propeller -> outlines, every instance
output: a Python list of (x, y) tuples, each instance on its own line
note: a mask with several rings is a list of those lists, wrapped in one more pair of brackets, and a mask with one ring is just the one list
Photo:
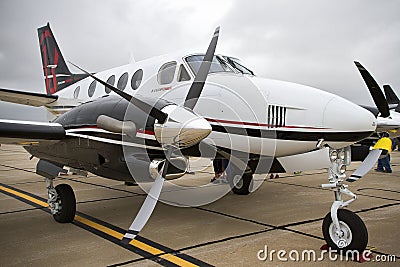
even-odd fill
[(380, 116), (385, 118), (390, 116), (389, 107), (384, 95), (382, 91), (377, 83), (371, 75), (359, 62), (356, 61), (354, 62), (358, 69), (368, 88), (376, 106), (381, 114), (382, 115)]
[(161, 110), (143, 101), (120, 90), (74, 64), (70, 62), (71, 64), (134, 105), (157, 120), (154, 126), (155, 135), (157, 139), (166, 151), (166, 160), (159, 174), (155, 180), (142, 206), (124, 237), (122, 241), (128, 243), (138, 235), (149, 219), (158, 201), (168, 171), (169, 163), (173, 150), (194, 145), (203, 140), (211, 131), (211, 126), (205, 119), (193, 113), (193, 109), (197, 103), (202, 91), (213, 60), (219, 34), (219, 27), (217, 27), (212, 38), (198, 72), (189, 90), (184, 103), (184, 107), (180, 107), (175, 105), (166, 106)]
[(388, 104), (399, 104), (400, 101), (396, 94), (394, 92), (390, 85), (383, 85), (383, 87)]
[(390, 138), (386, 137), (381, 137), (376, 143), (372, 148), (372, 149), (362, 163), (347, 180), (347, 181), (352, 182), (359, 180), (373, 168), (377, 160), (382, 157), (387, 156), (387, 155), (391, 150), (392, 146), (392, 142)]
[(184, 106), (192, 110), (196, 105), (199, 98), (204, 87), (205, 82), (209, 72), (214, 55), (219, 35), (220, 27), (217, 27), (202, 62), (194, 80), (189, 90), (185, 100)]
[(164, 164), (159, 174), (155, 180), (142, 206), (128, 230), (124, 236), (121, 242), (128, 243), (138, 235), (149, 219), (158, 201), (163, 185), (166, 176), (168, 172), (169, 162), (170, 157), (172, 153), (172, 146), (167, 151), (166, 159)]

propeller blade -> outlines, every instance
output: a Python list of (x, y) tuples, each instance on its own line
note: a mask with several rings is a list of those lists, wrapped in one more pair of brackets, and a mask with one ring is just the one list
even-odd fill
[(379, 149), (372, 149), (362, 163), (356, 170), (347, 180), (347, 181), (352, 182), (354, 182), (360, 179), (372, 169), (379, 158), (383, 150)]
[(149, 219), (158, 201), (168, 168), (169, 162), (167, 158), (159, 176), (158, 175), (149, 192), (142, 206), (126, 234), (124, 235), (123, 242), (129, 243), (133, 239), (138, 235)]
[(207, 76), (209, 72), (214, 55), (219, 35), (220, 27), (217, 27), (215, 31), (206, 53), (201, 64), (198, 72), (190, 88), (185, 100), (184, 106), (188, 108), (193, 110), (203, 89)]
[(152, 117), (158, 120), (159, 123), (163, 124), (166, 120), (168, 116), (167, 114), (158, 109), (139, 99), (124, 92), (104, 81), (98, 78), (92, 74), (83, 69), (71, 62), (68, 62), (80, 70), (88, 75), (92, 78), (108, 88), (140, 109), (144, 112), (148, 114)]
[(356, 61), (354, 62), (358, 69), (368, 88), (373, 99), (375, 104), (380, 112), (382, 117), (388, 117), (390, 116), (389, 107), (387, 102), (382, 91), (377, 83), (371, 75), (359, 62)]
[(387, 104), (399, 104), (400, 101), (396, 94), (393, 90), (390, 85), (383, 85), (384, 90), (387, 102), (389, 103)]

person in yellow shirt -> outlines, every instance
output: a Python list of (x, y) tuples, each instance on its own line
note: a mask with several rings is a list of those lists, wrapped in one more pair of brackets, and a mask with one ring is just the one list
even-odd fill
[(391, 139), (389, 138), (389, 134), (387, 133), (383, 133), (378, 141), (375, 145), (375, 147), (384, 147), (388, 148), (386, 149), (382, 152), (381, 156), (378, 160), (378, 164), (376, 169), (375, 170), (375, 171), (388, 173), (392, 173), (392, 170), (390, 164), (390, 153), (392, 149), (393, 143)]

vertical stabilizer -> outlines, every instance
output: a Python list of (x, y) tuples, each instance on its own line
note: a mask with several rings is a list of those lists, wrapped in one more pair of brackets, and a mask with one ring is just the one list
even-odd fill
[(38, 28), (38, 34), (44, 74), (47, 94), (53, 94), (78, 81), (89, 76), (84, 74), (72, 74), (69, 70), (63, 57), (60, 50), (55, 38), (50, 28), (49, 22), (47, 25), (40, 28)]

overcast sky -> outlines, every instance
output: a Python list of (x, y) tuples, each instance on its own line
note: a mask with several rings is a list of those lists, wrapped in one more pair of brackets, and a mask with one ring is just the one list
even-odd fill
[[(400, 93), (400, 1), (352, 0), (297, 0), (254, 1), (232, 0), (212, 0), (192, 1), (188, 0), (82, 1), (36, 1), (2, 0), (0, 6), (0, 87), (45, 93), (45, 88), (36, 29), (50, 21), (52, 29), (65, 58), (94, 72), (125, 64), (133, 57), (138, 60), (183, 49), (193, 48), (193, 52), (204, 52), (216, 26), (222, 26), (217, 53), (228, 54), (240, 58), (259, 76), (305, 84), (338, 94), (360, 104), (372, 104), (371, 98), (353, 61), (360, 61), (371, 73), (380, 85), (387, 83)], [(0, 103), (0, 118), (20, 118), (32, 119), (37, 109), (21, 109), (15, 105)]]

